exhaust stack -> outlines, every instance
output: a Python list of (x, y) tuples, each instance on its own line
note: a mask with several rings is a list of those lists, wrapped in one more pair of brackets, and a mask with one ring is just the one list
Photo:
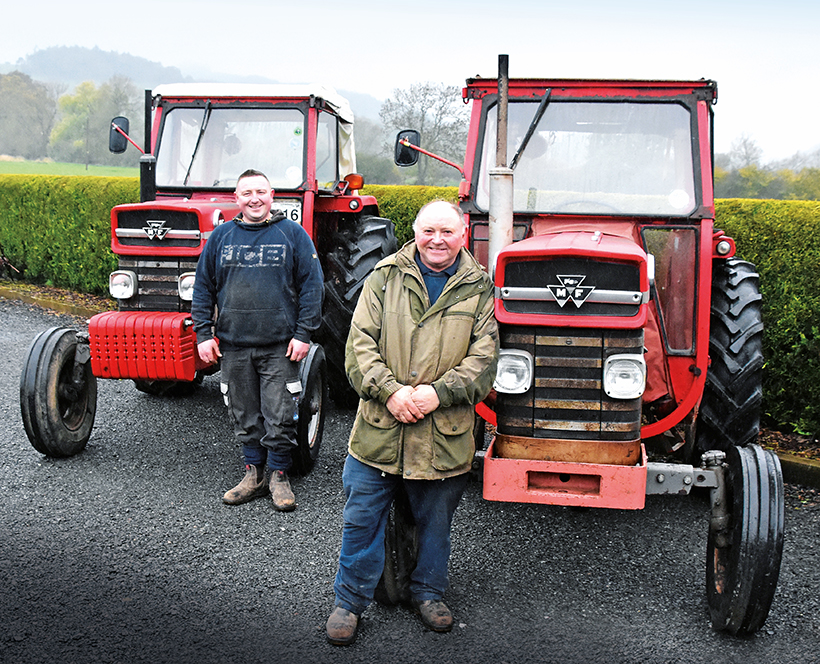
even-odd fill
[(507, 131), (509, 86), (508, 63), (508, 55), (499, 55), (497, 135), (496, 150), (496, 167), (489, 170), (489, 247), (488, 268), (490, 275), (494, 276), (497, 257), (501, 250), (513, 242), (513, 170), (507, 166)]

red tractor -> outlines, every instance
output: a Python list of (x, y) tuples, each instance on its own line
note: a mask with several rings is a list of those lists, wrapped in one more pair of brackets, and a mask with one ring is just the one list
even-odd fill
[[(762, 341), (761, 300), (755, 266), (736, 258), (733, 240), (714, 227), (712, 130), (717, 88), (713, 81), (514, 80), (506, 77), (506, 57), (502, 55), (498, 79), (469, 79), (462, 93), (473, 109), (459, 198), (469, 222), (469, 248), (494, 277), (501, 348), (495, 390), (479, 408), (478, 442), (484, 441), (485, 422), (493, 434), (487, 449), (478, 452), (483, 468), (483, 495), (487, 500), (640, 510), (649, 494), (687, 494), (697, 486), (712, 493), (706, 579), (713, 626), (736, 634), (756, 632), (766, 620), (778, 579), (783, 543), (784, 493), (778, 456), (755, 445), (761, 400)], [(383, 579), (387, 599), (401, 599), (406, 568), (413, 563), (412, 525), (401, 509), (395, 509), (388, 537), (388, 561)], [(396, 163), (412, 166), (421, 151), (418, 132), (407, 130), (396, 138)]]
[(397, 249), (392, 222), (379, 217), (375, 198), (356, 194), (364, 182), (356, 170), (353, 136), (353, 117), (347, 101), (329, 88), (296, 86), (178, 84), (146, 91), (144, 150), (128, 136), (128, 119), (114, 118), (109, 141), (112, 152), (124, 152), (129, 141), (144, 153), (140, 162), (141, 203), (117, 206), (111, 212), (111, 248), (119, 258), (119, 269), (110, 275), (110, 291), (120, 308), (91, 318), (87, 336), (66, 328), (53, 328), (40, 334), (31, 345), (21, 379), (21, 410), (28, 438), (37, 450), (50, 456), (70, 456), (83, 450), (89, 438), (96, 411), (96, 378), (131, 378), (139, 390), (156, 396), (190, 391), (208, 373), (216, 372), (198, 360), (190, 310), (196, 263), (214, 227), (233, 218), (238, 211), (233, 194), (238, 174), (251, 167), (267, 174), (277, 197), (274, 206), (305, 227), (320, 255), (326, 281), (323, 321), (317, 340), (301, 367), (303, 391), (299, 401), (298, 446), (293, 458), (296, 472), (309, 472), (319, 452), (328, 386), (340, 399), (346, 397), (343, 365), (344, 345), (350, 320), (363, 280), (378, 260)]

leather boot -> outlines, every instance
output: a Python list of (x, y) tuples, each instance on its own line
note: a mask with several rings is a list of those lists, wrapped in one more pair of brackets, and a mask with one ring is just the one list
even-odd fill
[(326, 626), (326, 634), (328, 642), (334, 645), (351, 645), (355, 640), (357, 635), (359, 616), (341, 607), (336, 606), (328, 619)]
[(225, 504), (232, 505), (237, 505), (242, 504), (268, 493), (268, 487), (265, 481), (263, 465), (258, 467), (248, 464), (245, 468), (245, 475), (239, 484), (225, 493), (222, 500)]
[(274, 470), (271, 475), (270, 484), (270, 491), (274, 506), (277, 510), (285, 512), (293, 511), (296, 507), (295, 498), (285, 471), (279, 470)]
[(448, 632), (452, 629), (453, 623), (453, 617), (449, 609), (442, 600), (435, 600), (417, 601), (413, 600), (412, 604), (425, 626), (434, 631), (439, 632)]

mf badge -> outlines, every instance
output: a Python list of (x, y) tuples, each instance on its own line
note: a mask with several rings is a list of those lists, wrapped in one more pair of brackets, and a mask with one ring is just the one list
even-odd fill
[(563, 308), (568, 301), (572, 301), (579, 309), (595, 288), (594, 286), (584, 286), (582, 282), (586, 279), (586, 275), (556, 275), (561, 285), (548, 285), (547, 287), (553, 295), (559, 306)]

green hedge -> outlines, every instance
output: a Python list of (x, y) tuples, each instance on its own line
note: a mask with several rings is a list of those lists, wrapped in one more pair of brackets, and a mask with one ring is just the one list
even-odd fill
[[(820, 202), (805, 202), (727, 199), (717, 201), (717, 226), (737, 241), (738, 256), (754, 263), (760, 272), (765, 328), (764, 411), (772, 423), (806, 433), (820, 431), (820, 237), (815, 231), (820, 225)], [(110, 209), (116, 204), (138, 201), (139, 187), (137, 178), (64, 177), (0, 175), (0, 245), (10, 263), (22, 271), (25, 281), (50, 284), (89, 293), (106, 294), (109, 273), (117, 267), (116, 257), (110, 252)], [(389, 186), (367, 185), (361, 193), (373, 195), (379, 202), (381, 216), (393, 219), (400, 244), (412, 239), (412, 222), (421, 205), (438, 197), (455, 202), (458, 194), (455, 187)]]
[(108, 276), (117, 267), (117, 260), (110, 250), (110, 210), (115, 204), (139, 201), (139, 184), (137, 178), (65, 176), (1, 175), (0, 180), (0, 246), (9, 262), (22, 273), (22, 278), (30, 282), (64, 287), (90, 293), (107, 294)]
[(396, 236), (400, 246), (413, 237), (412, 224), (419, 209), (428, 202), (437, 199), (442, 199), (457, 203), (458, 199), (458, 188), (452, 187), (411, 186), (388, 185), (366, 185), (360, 193), (374, 196), (379, 204), (380, 215), (390, 219), (394, 222)]
[(820, 431), (820, 237), (816, 231), (820, 228), (820, 202), (724, 199), (716, 202), (716, 225), (736, 240), (738, 256), (755, 264), (760, 275), (765, 328), (764, 335), (764, 412), (772, 422), (809, 435)]

